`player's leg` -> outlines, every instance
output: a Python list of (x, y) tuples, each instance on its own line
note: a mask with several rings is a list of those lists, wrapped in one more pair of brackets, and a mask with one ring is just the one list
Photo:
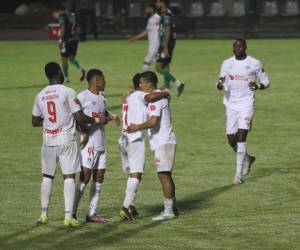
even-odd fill
[(248, 130), (244, 129), (239, 129), (237, 133), (237, 147), (236, 151), (237, 155), (237, 165), (236, 169), (235, 182), (236, 184), (240, 184), (243, 182), (242, 177), (242, 173), (244, 164), (247, 156), (246, 145), (247, 133), (248, 135)]
[(167, 220), (172, 219), (176, 216), (178, 212), (175, 204), (176, 200), (175, 191), (175, 185), (172, 176), (172, 172), (176, 149), (176, 144), (166, 144), (159, 147), (155, 152), (155, 162), (159, 179), (162, 186), (164, 198), (164, 211), (159, 215), (153, 218), (154, 221)]
[(54, 178), (56, 166), (57, 149), (56, 147), (52, 147), (42, 146), (41, 151), (41, 165), (43, 177), (41, 185), (41, 215), (39, 219), (37, 221), (38, 224), (47, 224), (48, 222), (48, 211), (52, 190), (53, 180)]
[(76, 218), (78, 217), (76, 216), (79, 205), (81, 198), (83, 195), (85, 188), (89, 181), (91, 177), (92, 171), (90, 168), (87, 168), (82, 166), (82, 171), (81, 169), (79, 181), (76, 185), (75, 192), (75, 196), (73, 208), (73, 217)]
[(68, 83), (69, 81), (69, 74), (68, 67), (69, 69), (68, 62), (68, 57), (64, 56), (61, 57), (62, 61), (62, 65), (64, 76), (64, 83)]
[(125, 196), (122, 208), (120, 212), (120, 216), (122, 219), (131, 220), (135, 218), (138, 214), (137, 210), (135, 206), (135, 201), (137, 193), (141, 180), (142, 175), (144, 170), (145, 160), (145, 145), (144, 140), (137, 140), (129, 143), (127, 148), (128, 158), (129, 172), (130, 172), (126, 187)]
[(64, 189), (65, 211), (65, 215), (64, 226), (79, 226), (80, 224), (73, 216), (73, 209), (75, 197), (75, 174), (80, 172), (80, 154), (79, 147), (75, 141), (73, 141), (66, 144), (59, 146), (58, 158), (60, 163), (64, 179)]
[(91, 183), (90, 192), (90, 199), (88, 215), (86, 217), (86, 221), (89, 222), (102, 223), (106, 222), (105, 218), (97, 214), (96, 211), (101, 196), (101, 192), (103, 184), (106, 167), (106, 153), (105, 151), (103, 152), (97, 152), (93, 172), (93, 182)]
[(142, 72), (140, 73), (145, 72), (150, 70), (150, 66), (155, 60), (157, 56), (158, 48), (158, 47), (153, 45), (153, 46), (150, 45), (148, 49), (148, 51), (147, 55), (144, 59), (144, 63), (143, 67), (141, 71)]
[(74, 40), (69, 43), (70, 48), (69, 49), (69, 59), (71, 64), (72, 64), (79, 70), (80, 74), (80, 81), (83, 81), (85, 78), (85, 70), (81, 67), (80, 63), (76, 57), (78, 45), (78, 40)]

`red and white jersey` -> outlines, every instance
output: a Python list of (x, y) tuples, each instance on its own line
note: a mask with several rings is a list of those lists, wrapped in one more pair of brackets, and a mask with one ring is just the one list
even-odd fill
[(149, 46), (149, 50), (153, 49), (157, 49), (159, 45), (159, 35), (160, 21), (161, 17), (156, 13), (155, 14), (151, 16), (148, 20), (147, 26), (146, 28), (148, 32), (148, 38)]
[(266, 87), (270, 86), (269, 85), (269, 80), (268, 76), (262, 66), (261, 62), (254, 58), (248, 55), (245, 60), (238, 60), (234, 57), (229, 58), (223, 62), (220, 73), (220, 77), (225, 77), (224, 90), (225, 93), (223, 101), (224, 105), (232, 109), (238, 110), (241, 108), (250, 107), (254, 105), (255, 99), (255, 91), (251, 91), (248, 86), (249, 82), (256, 82), (257, 80)]
[[(84, 114), (90, 117), (96, 118), (102, 116), (103, 114), (104, 116), (107, 109), (106, 105), (106, 101), (103, 95), (100, 94), (98, 95), (93, 94), (89, 89), (83, 91), (78, 94), (78, 98), (81, 104)], [(101, 124), (95, 124), (97, 123), (93, 124), (90, 124), (89, 143), (94, 149), (95, 150), (100, 151), (104, 151), (105, 149), (105, 126)]]
[(147, 94), (146, 92), (140, 91), (135, 91), (127, 97), (127, 101), (123, 104), (122, 111), (122, 116), (123, 126), (122, 133), (128, 137), (128, 141), (131, 142), (141, 138), (142, 140), (144, 137), (145, 131), (139, 131), (132, 133), (127, 133), (127, 127), (131, 124), (140, 124), (146, 122), (148, 118), (148, 112), (147, 105), (148, 103), (144, 99)]
[[(153, 127), (148, 130), (149, 134), (149, 138), (151, 150), (155, 150), (161, 146), (161, 145), (168, 144), (176, 144), (176, 138), (175, 134), (172, 129), (171, 118), (171, 113), (169, 105), (169, 101), (166, 99), (162, 99), (154, 103), (150, 103), (148, 106), (149, 117), (155, 116), (160, 118), (159, 122)], [(161, 92), (158, 88), (155, 92)]]
[(81, 110), (80, 102), (77, 98), (76, 92), (72, 89), (65, 86), (61, 84), (53, 84), (55, 85), (50, 85), (45, 88), (36, 96), (35, 101), (32, 112), (32, 116), (38, 116), (43, 118), (43, 144), (46, 146), (56, 146), (67, 143), (75, 139), (76, 127), (76, 123), (73, 114)]

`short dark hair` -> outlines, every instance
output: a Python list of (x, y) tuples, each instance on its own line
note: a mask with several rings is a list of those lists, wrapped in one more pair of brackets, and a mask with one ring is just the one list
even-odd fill
[(157, 75), (155, 75), (157, 74), (151, 71), (145, 71), (147, 72), (143, 72), (141, 75), (141, 77), (148, 81), (155, 87), (157, 87), (158, 79)]
[(50, 62), (45, 65), (45, 73), (48, 79), (50, 80), (58, 76), (61, 71), (61, 68), (59, 64), (55, 62)]
[(159, 0), (164, 3), (166, 3), (164, 4), (168, 7), (170, 3), (170, 1), (168, 0)]
[(247, 43), (245, 39), (243, 38), (237, 38), (234, 40), (234, 44), (239, 41), (239, 42), (243, 43), (247, 48)]
[(62, 11), (66, 10), (66, 6), (62, 3), (61, 2), (56, 4), (54, 9), (57, 11), (64, 10)]
[(138, 73), (134, 75), (132, 79), (132, 82), (135, 90), (139, 89), (140, 87), (140, 81), (141, 75), (142, 74)]
[(90, 82), (94, 76), (102, 76), (103, 74), (103, 72), (101, 70), (97, 69), (90, 69), (87, 74), (87, 81)]

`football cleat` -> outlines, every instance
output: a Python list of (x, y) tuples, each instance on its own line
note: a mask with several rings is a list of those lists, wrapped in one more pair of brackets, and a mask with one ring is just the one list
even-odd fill
[(83, 81), (85, 79), (86, 71), (83, 69), (81, 69), (81, 74), (80, 81)]
[(185, 83), (182, 81), (178, 81), (177, 79), (176, 83), (177, 89), (177, 95), (178, 97), (181, 96), (183, 92), (185, 87)]
[(139, 214), (135, 206), (131, 205), (130, 204), (128, 211), (129, 209), (129, 211), (135, 219), (137, 216), (138, 218)]
[(119, 213), (119, 215), (121, 218), (122, 219), (127, 221), (134, 220), (134, 217), (130, 211), (130, 210), (124, 207), (123, 206)]
[(162, 221), (174, 219), (176, 216), (173, 211), (169, 212), (165, 211), (163, 211), (160, 213), (161, 214), (157, 216), (152, 218), (152, 221)]
[(249, 174), (251, 169), (252, 164), (254, 163), (256, 159), (255, 156), (250, 156), (249, 154), (247, 161), (246, 166), (243, 167), (242, 175), (245, 176)]
[(91, 216), (87, 215), (86, 218), (86, 222), (89, 223), (89, 222), (96, 223), (106, 223), (106, 219), (103, 217), (99, 215), (98, 216), (95, 212), (95, 214)]
[(240, 185), (238, 184), (243, 184), (244, 181), (243, 181), (241, 177), (237, 176), (234, 178), (234, 184)]
[(77, 227), (81, 225), (79, 221), (73, 218), (68, 218), (70, 219), (64, 219), (64, 226), (71, 227)]
[(36, 225), (37, 224), (43, 225), (41, 224), (47, 224), (48, 222), (48, 217), (45, 215), (41, 215), (40, 218), (36, 221)]

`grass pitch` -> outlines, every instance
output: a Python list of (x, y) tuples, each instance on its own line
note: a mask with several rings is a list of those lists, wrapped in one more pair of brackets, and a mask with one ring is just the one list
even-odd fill
[[(79, 229), (63, 228), (63, 189), (61, 172), (57, 171), (49, 214), (49, 225), (35, 227), (34, 223), (40, 214), (40, 163), (41, 129), (31, 127), (31, 113), (34, 97), (47, 83), (43, 70), (45, 63), (51, 60), (60, 61), (56, 42), (0, 42), (0, 103), (1, 121), (0, 160), (1, 164), (0, 177), (0, 249), (174, 249), (300, 249), (300, 201), (299, 197), (300, 133), (300, 105), (299, 48), (299, 40), (248, 40), (249, 53), (262, 61), (271, 79), (271, 88), (265, 91), (258, 91), (253, 131), (248, 138), (248, 151), (256, 155), (257, 160), (245, 184), (238, 186), (232, 185), (235, 168), (235, 156), (227, 144), (224, 132), (225, 119), (222, 95), (216, 90), (215, 85), (221, 63), (226, 58), (231, 56), (231, 41), (227, 40), (178, 41), (171, 70), (178, 78), (187, 81), (186, 90), (182, 98), (177, 98), (173, 89), (172, 108), (173, 122), (178, 142), (174, 179), (176, 184), (178, 204), (181, 214), (177, 219), (162, 223), (153, 223), (150, 218), (162, 210), (162, 191), (156, 176), (150, 151), (136, 204), (142, 215), (140, 219), (128, 223), (119, 221), (118, 212), (122, 204), (127, 176), (121, 170), (117, 142), (121, 129), (108, 124), (106, 132), (109, 162), (100, 203), (100, 212), (110, 220), (106, 225), (85, 224)], [(98, 67), (104, 71), (107, 81), (106, 93), (109, 106), (120, 115), (120, 96), (130, 82), (131, 76), (141, 68), (147, 45), (145, 41), (130, 44), (126, 41), (100, 41), (80, 43), (78, 58), (84, 68)], [(79, 83), (79, 73), (70, 64), (71, 87), (79, 91), (86, 87), (86, 83)], [(88, 202), (89, 186), (79, 208), (78, 218), (84, 220)]]

